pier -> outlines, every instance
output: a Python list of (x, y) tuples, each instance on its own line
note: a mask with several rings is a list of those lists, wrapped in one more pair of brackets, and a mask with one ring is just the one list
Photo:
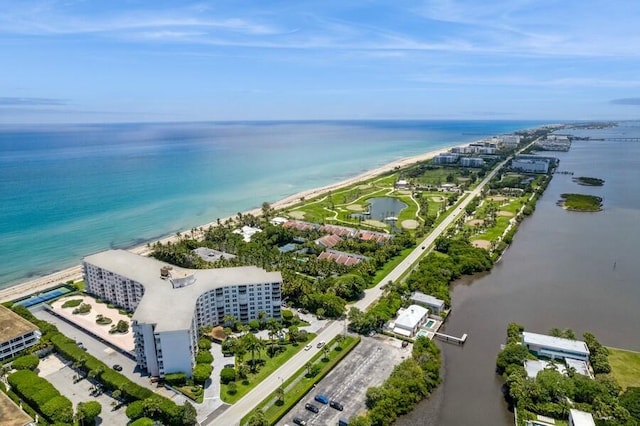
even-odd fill
[(465, 343), (468, 336), (465, 332), (462, 336), (463, 337), (457, 337), (438, 332), (435, 332), (434, 335), (442, 341), (455, 343), (461, 345)]

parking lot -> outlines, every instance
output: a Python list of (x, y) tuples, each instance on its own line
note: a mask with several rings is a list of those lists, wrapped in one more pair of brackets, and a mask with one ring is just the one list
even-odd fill
[(127, 425), (128, 419), (125, 412), (127, 407), (123, 406), (114, 411), (114, 406), (117, 402), (105, 393), (92, 395), (93, 385), (89, 380), (85, 379), (74, 384), (74, 377), (78, 373), (61, 358), (52, 354), (41, 360), (38, 368), (40, 376), (46, 379), (62, 393), (66, 397), (70, 399), (75, 410), (79, 402), (97, 401), (101, 404), (102, 408), (97, 424), (108, 425)]
[[(355, 416), (366, 409), (365, 403), (366, 391), (368, 387), (380, 385), (390, 374), (394, 367), (406, 357), (410, 356), (412, 346), (401, 348), (401, 342), (383, 335), (372, 337), (363, 337), (361, 343), (328, 375), (323, 379), (280, 421), (278, 425), (293, 425), (293, 418), (298, 417), (304, 420), (307, 425), (336, 425), (341, 417), (349, 418)], [(321, 394), (343, 405), (343, 411), (339, 411), (329, 406), (313, 400), (317, 394)], [(319, 407), (319, 413), (314, 413), (304, 408), (306, 403), (311, 403)]]

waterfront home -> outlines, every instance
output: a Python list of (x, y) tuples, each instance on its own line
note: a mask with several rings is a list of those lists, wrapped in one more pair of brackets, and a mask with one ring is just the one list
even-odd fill
[(0, 305), (0, 361), (13, 357), (22, 351), (38, 343), (41, 336), (39, 329), (33, 324), (15, 313), (10, 309), (4, 306)]
[(535, 379), (540, 371), (552, 369), (556, 370), (560, 373), (566, 375), (566, 369), (564, 365), (555, 363), (551, 361), (539, 360), (525, 360), (524, 367), (528, 378)]
[(590, 352), (585, 342), (581, 341), (528, 332), (522, 332), (522, 342), (530, 352), (534, 353), (535, 355), (551, 359), (562, 359), (569, 358), (588, 362)]
[(242, 236), (244, 241), (246, 242), (250, 242), (253, 235), (254, 235), (259, 232), (262, 232), (262, 230), (258, 228), (252, 227), (246, 225), (241, 228), (242, 229), (237, 229), (233, 231), (233, 233), (238, 234)]
[(428, 309), (418, 305), (410, 305), (407, 309), (399, 309), (397, 319), (389, 325), (393, 332), (400, 335), (408, 337), (413, 337), (427, 320), (429, 312)]
[(433, 296), (425, 294), (417, 291), (412, 294), (410, 298), (410, 302), (420, 305), (430, 310), (433, 314), (439, 315), (445, 308), (445, 302)]

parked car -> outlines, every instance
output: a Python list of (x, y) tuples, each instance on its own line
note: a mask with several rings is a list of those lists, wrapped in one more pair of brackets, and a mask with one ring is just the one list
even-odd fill
[(307, 344), (304, 349), (306, 350), (304, 351), (307, 351), (311, 349), (312, 347), (312, 345), (311, 344)]
[(321, 341), (317, 344), (317, 348), (321, 348), (325, 345), (325, 341)]
[(327, 404), (329, 403), (329, 398), (326, 396), (322, 394), (318, 394), (314, 397), (315, 401), (316, 401), (326, 405)]
[(348, 419), (343, 417), (339, 419), (338, 424), (340, 426), (348, 426)]
[(224, 368), (233, 368), (231, 369), (235, 368), (235, 364), (226, 364), (225, 363)]
[(294, 417), (293, 419), (293, 423), (300, 426), (306, 426), (306, 424), (307, 424), (305, 420), (299, 417)]
[(319, 407), (314, 404), (308, 403), (306, 403), (305, 406), (306, 409), (313, 412), (314, 413), (318, 413), (319, 411)]
[(340, 402), (333, 400), (331, 400), (329, 404), (332, 408), (337, 409), (335, 410), (343, 411), (343, 406)]
[(113, 367), (114, 370), (119, 372), (123, 370), (123, 367), (122, 366), (118, 364), (114, 364)]

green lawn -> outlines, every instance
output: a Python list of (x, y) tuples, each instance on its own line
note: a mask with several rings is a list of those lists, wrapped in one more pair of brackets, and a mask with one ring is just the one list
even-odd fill
[[(266, 363), (260, 368), (256, 374), (249, 374), (247, 380), (236, 379), (237, 391), (234, 395), (228, 393), (228, 385), (221, 384), (220, 398), (227, 403), (232, 404), (236, 402), (247, 393), (278, 368), (290, 359), (291, 357), (304, 348), (306, 342), (302, 342), (295, 345), (287, 344), (285, 351), (272, 358), (268, 357), (263, 349), (256, 359), (260, 358), (265, 359)], [(308, 341), (312, 340), (317, 336), (313, 333), (309, 333)], [(250, 360), (250, 354), (246, 354), (246, 360)]]
[(612, 373), (620, 385), (625, 389), (628, 387), (640, 387), (640, 352), (629, 351), (627, 350), (608, 347), (609, 355), (608, 359), (612, 368)]

